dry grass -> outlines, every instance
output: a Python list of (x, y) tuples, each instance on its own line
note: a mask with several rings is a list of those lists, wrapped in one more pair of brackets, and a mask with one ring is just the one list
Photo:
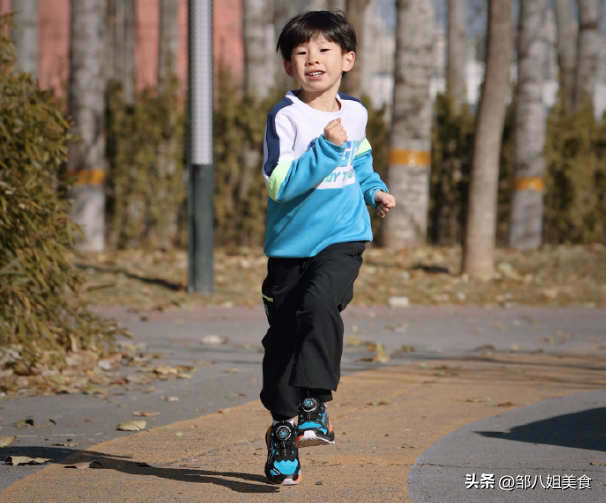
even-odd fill
[[(364, 265), (356, 285), (355, 305), (388, 305), (405, 296), (411, 304), (433, 305), (440, 304), (506, 306), (513, 305), (606, 307), (606, 250), (602, 245), (545, 247), (537, 251), (524, 252), (497, 250), (495, 261), (498, 273), (489, 281), (471, 280), (460, 274), (460, 248), (425, 248), (421, 250), (395, 252), (369, 247), (364, 256)], [(81, 255), (76, 262), (83, 268), (87, 281), (80, 294), (92, 305), (121, 305), (143, 310), (195, 307), (205, 305), (261, 305), (260, 287), (266, 273), (266, 260), (261, 250), (241, 249), (236, 251), (216, 250), (214, 260), (215, 287), (213, 295), (187, 294), (187, 253), (183, 251), (164, 252), (137, 250)]]

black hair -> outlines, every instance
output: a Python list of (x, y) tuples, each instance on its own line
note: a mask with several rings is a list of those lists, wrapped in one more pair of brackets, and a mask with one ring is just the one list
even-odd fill
[(320, 35), (324, 36), (329, 41), (338, 44), (343, 52), (356, 52), (356, 39), (355, 30), (342, 11), (308, 11), (291, 18), (282, 30), (277, 43), (276, 51), (280, 51), (283, 59), (290, 62), (292, 51), (297, 47)]

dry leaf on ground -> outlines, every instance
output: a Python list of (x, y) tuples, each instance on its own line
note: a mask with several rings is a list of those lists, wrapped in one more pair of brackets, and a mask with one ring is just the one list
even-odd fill
[(26, 419), (18, 421), (12, 425), (17, 428), (22, 428), (28, 426), (34, 426), (34, 420), (32, 419)]
[(141, 431), (145, 429), (146, 425), (146, 421), (142, 420), (129, 420), (119, 424), (116, 428), (116, 430), (121, 431)]
[(12, 443), (13, 441), (17, 439), (17, 436), (13, 435), (14, 436), (6, 436), (0, 437), (0, 448), (5, 447), (6, 447)]
[(5, 461), (5, 464), (14, 466), (23, 465), (38, 465), (47, 463), (53, 460), (50, 458), (33, 458), (26, 456), (8, 456)]

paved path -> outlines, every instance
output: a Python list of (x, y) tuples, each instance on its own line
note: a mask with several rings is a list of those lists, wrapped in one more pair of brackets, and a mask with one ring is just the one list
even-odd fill
[[(262, 438), (269, 418), (258, 402), (260, 341), (266, 325), (261, 310), (232, 309), (145, 314), (147, 321), (132, 313), (112, 312), (130, 326), (139, 341), (147, 342), (147, 352), (171, 353), (162, 359), (168, 364), (202, 362), (190, 381), (154, 382), (154, 392), (147, 395), (139, 385), (116, 389), (105, 399), (80, 395), (0, 400), (1, 435), (18, 434), (18, 442), (0, 450), (0, 457), (19, 454), (51, 456), (54, 463), (43, 468), (0, 466), (0, 501), (200, 501), (260, 501), (286, 492), (289, 500), (366, 501), (375, 498), (390, 501), (542, 501), (603, 501), (606, 478), (603, 426), (606, 407), (605, 377), (606, 310), (481, 309), (417, 308), (408, 310), (348, 309), (346, 335), (384, 344), (390, 352), (407, 345), (416, 351), (394, 355), (388, 365), (357, 360), (370, 356), (363, 346), (347, 346), (344, 356), (345, 376), (330, 410), (338, 437), (336, 446), (301, 450), (304, 481), (296, 488), (279, 488), (266, 484), (262, 474), (265, 454)], [(577, 489), (465, 489), (467, 477), (483, 475), (498, 482), (504, 475), (562, 476), (570, 487), (573, 474)], [(131, 418), (133, 410), (154, 410), (161, 414), (148, 422), (149, 431), (135, 434), (115, 432), (116, 423)], [(230, 337), (227, 345), (212, 347), (200, 345), (200, 337), (213, 334)], [(17, 431), (9, 424), (28, 416), (35, 417), (37, 427)], [(92, 460), (99, 469), (65, 469), (66, 464)], [(591, 489), (579, 489), (579, 477), (590, 477)], [(55, 419), (57, 426), (42, 426), (47, 419)], [(178, 396), (179, 402), (166, 402), (165, 396)]]

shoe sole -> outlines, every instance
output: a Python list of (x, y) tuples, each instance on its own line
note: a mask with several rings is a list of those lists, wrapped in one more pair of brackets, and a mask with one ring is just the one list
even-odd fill
[(309, 430), (303, 433), (303, 435), (298, 436), (296, 440), (296, 444), (297, 448), (302, 448), (315, 446), (335, 444), (335, 440), (330, 440), (316, 435), (315, 431)]

